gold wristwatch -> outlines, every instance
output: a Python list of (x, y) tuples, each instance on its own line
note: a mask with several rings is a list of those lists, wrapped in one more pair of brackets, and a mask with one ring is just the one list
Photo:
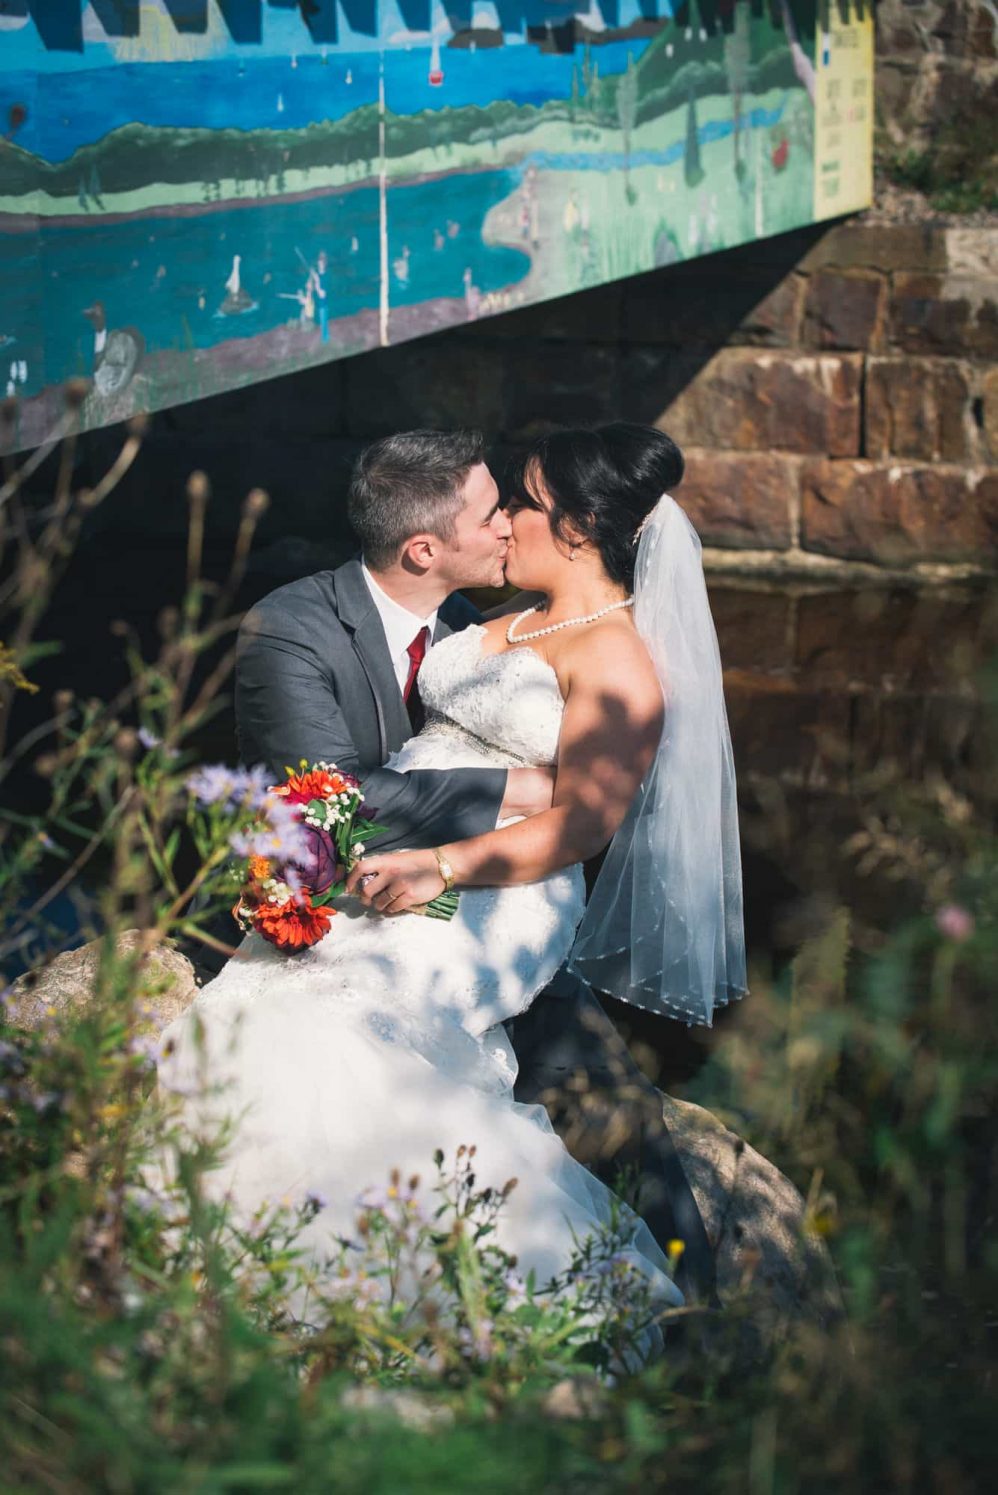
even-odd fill
[(439, 848), (434, 848), (433, 851), (440, 874), (444, 882), (446, 892), (452, 892), (456, 882), (454, 871), (450, 863)]

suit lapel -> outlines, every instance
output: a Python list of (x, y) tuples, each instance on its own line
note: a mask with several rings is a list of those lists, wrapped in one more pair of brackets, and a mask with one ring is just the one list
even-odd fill
[(335, 575), (337, 610), (341, 621), (351, 634), (354, 651), (367, 676), (375, 702), (384, 757), (398, 749), (411, 734), (411, 727), (391, 660), (381, 620), (364, 578), (359, 560), (351, 560), (338, 569)]

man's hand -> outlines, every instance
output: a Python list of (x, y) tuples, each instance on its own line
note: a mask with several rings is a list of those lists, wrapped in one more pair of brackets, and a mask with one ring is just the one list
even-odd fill
[(532, 767), (511, 768), (508, 773), (506, 790), (499, 817), (504, 820), (514, 817), (528, 817), (550, 809), (552, 805), (556, 771), (552, 768)]

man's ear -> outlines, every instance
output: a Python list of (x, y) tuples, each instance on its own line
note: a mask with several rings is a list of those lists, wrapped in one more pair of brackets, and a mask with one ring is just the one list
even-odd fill
[(400, 558), (401, 563), (407, 570), (424, 573), (431, 569), (440, 549), (440, 543), (436, 536), (428, 533), (422, 533), (411, 537), (404, 545)]

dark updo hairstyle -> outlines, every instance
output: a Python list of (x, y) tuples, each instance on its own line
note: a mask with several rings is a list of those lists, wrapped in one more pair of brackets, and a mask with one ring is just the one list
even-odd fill
[(633, 586), (638, 529), (663, 494), (671, 491), (681, 480), (685, 463), (680, 449), (665, 433), (641, 424), (619, 421), (588, 429), (567, 429), (542, 437), (512, 466), (507, 477), (507, 503), (538, 508), (538, 477), (554, 504), (549, 515), (553, 535), (567, 542), (566, 529), (569, 524), (597, 548), (609, 578), (631, 590)]

